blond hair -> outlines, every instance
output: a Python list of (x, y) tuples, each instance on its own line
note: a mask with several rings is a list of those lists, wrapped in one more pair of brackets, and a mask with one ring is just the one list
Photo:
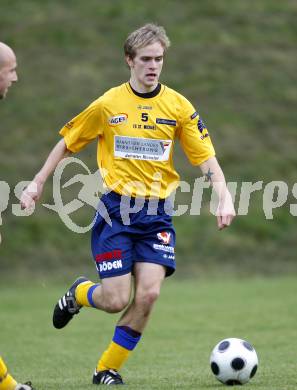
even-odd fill
[(132, 59), (135, 57), (137, 49), (141, 48), (154, 43), (159, 42), (162, 46), (165, 52), (169, 48), (170, 44), (170, 41), (166, 34), (164, 27), (149, 23), (130, 33), (125, 42), (124, 47), (124, 54)]

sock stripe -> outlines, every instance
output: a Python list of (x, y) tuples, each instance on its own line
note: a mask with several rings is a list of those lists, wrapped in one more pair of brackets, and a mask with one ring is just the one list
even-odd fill
[(135, 338), (137, 338), (141, 336), (141, 333), (137, 331), (134, 330), (128, 326), (118, 326), (119, 329), (121, 329), (130, 335)]
[(138, 337), (134, 337), (124, 329), (120, 326), (117, 326), (112, 341), (117, 344), (130, 351), (131, 351), (135, 348), (141, 337), (141, 336), (140, 332)]
[(93, 297), (92, 296), (94, 291), (98, 286), (98, 284), (94, 284), (96, 285), (91, 286), (88, 291), (87, 294), (87, 298), (91, 306), (94, 306), (92, 307), (96, 308), (96, 306), (93, 300)]

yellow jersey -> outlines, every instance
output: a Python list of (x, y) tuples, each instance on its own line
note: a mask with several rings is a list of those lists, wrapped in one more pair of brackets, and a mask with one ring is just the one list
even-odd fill
[(97, 153), (97, 161), (106, 186), (119, 194), (146, 197), (152, 197), (166, 198), (179, 185), (179, 176), (175, 169), (173, 162), (174, 143), (177, 138), (192, 165), (199, 165), (216, 154), (207, 130), (198, 113), (187, 99), (180, 94), (164, 85), (159, 84), (155, 91), (145, 94), (140, 94), (133, 90), (128, 82), (111, 89), (92, 103), (83, 111), (69, 122), (60, 130), (60, 134), (64, 137), (67, 148), (74, 153), (83, 149), (87, 144), (96, 139), (98, 140)]

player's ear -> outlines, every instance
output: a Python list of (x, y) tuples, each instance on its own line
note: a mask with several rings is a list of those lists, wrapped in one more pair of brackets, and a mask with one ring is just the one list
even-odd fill
[(130, 69), (131, 68), (132, 68), (134, 64), (133, 63), (133, 59), (128, 55), (126, 55), (125, 58), (126, 62)]

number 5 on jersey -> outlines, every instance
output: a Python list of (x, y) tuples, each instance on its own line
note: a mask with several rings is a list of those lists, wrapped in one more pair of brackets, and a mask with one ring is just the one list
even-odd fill
[(141, 118), (141, 119), (143, 122), (147, 122), (148, 120), (148, 113), (142, 113)]

